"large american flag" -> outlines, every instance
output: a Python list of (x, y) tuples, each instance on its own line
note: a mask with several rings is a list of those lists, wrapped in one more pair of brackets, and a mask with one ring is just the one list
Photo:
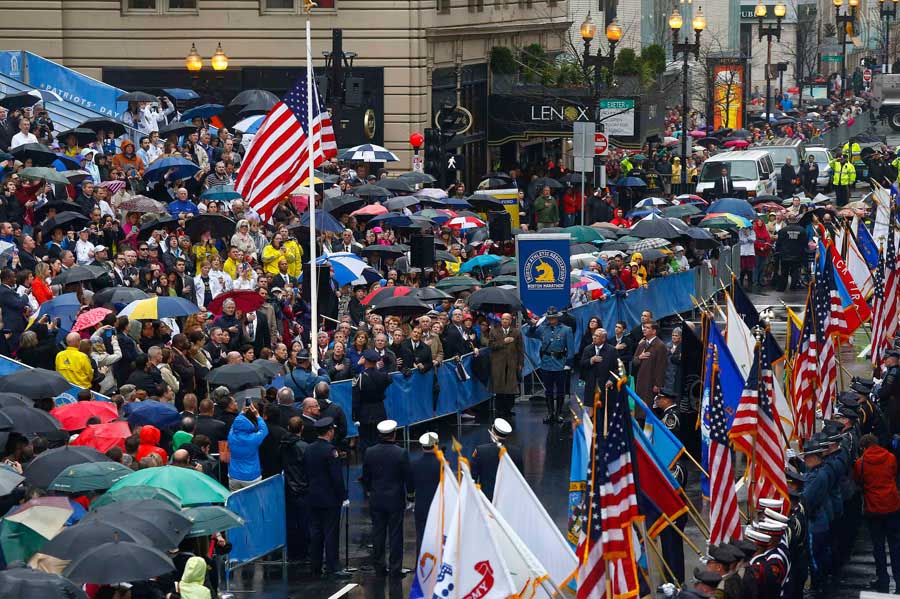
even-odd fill
[(734, 486), (734, 470), (731, 450), (729, 442), (724, 399), (714, 365), (711, 377), (711, 388), (709, 392), (709, 447), (708, 468), (710, 479), (710, 544), (715, 545), (741, 537), (741, 525), (739, 515), (737, 498)]
[[(593, 470), (587, 474), (592, 485), (589, 495), (589, 515), (576, 554), (582, 557), (579, 567), (577, 599), (621, 599), (638, 596), (639, 591), (631, 525), (639, 516), (638, 503), (632, 457), (633, 446), (631, 422), (626, 397), (620, 393), (609, 401), (605, 415), (596, 417)], [(604, 436), (603, 417), (607, 419), (606, 433)]]
[(753, 463), (751, 478), (757, 485), (755, 497), (748, 497), (748, 502), (752, 503), (759, 498), (787, 497), (787, 488), (784, 470), (784, 452), (772, 408), (774, 402), (773, 371), (765, 344), (761, 344), (746, 382), (730, 432), (730, 437), (736, 449), (743, 452)]
[(818, 357), (818, 368), (819, 376), (817, 388), (817, 404), (821, 407), (824, 418), (830, 418), (837, 391), (838, 375), (837, 353), (839, 349), (836, 338), (840, 330), (847, 327), (843, 319), (843, 310), (842, 301), (834, 279), (833, 265), (830, 256), (826, 255), (823, 260), (816, 260), (816, 275), (813, 294), (813, 304), (817, 339), (821, 339)]
[(792, 371), (792, 382), (791, 389), (792, 400), (797, 416), (797, 428), (798, 436), (802, 439), (809, 439), (814, 432), (815, 416), (816, 385), (819, 378), (818, 363), (818, 351), (819, 345), (814, 324), (814, 312), (812, 300), (812, 293), (809, 292), (807, 299), (800, 339)]
[(879, 255), (879, 262), (875, 270), (875, 288), (872, 327), (871, 363), (874, 367), (878, 367), (885, 350), (889, 348), (892, 340), (897, 331), (900, 306), (898, 306), (898, 287), (900, 287), (900, 265), (898, 265), (898, 257), (895, 247), (896, 241), (894, 232), (888, 237), (887, 248), (883, 255)]
[[(337, 155), (336, 140), (329, 113), (323, 107), (313, 78), (311, 90), (307, 90), (307, 84), (305, 76), (270, 110), (255, 136), (238, 173), (235, 189), (264, 220), (268, 220), (280, 200), (307, 178), (307, 161), (311, 139), (314, 166), (318, 166), (325, 160)], [(311, 98), (313, 105), (313, 119), (310, 127), (308, 121), (308, 102)]]

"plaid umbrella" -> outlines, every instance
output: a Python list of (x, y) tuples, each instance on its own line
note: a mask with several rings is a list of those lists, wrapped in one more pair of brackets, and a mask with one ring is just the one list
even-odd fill
[(343, 150), (338, 153), (338, 159), (348, 161), (375, 162), (391, 162), (400, 161), (396, 155), (385, 148), (374, 144), (364, 144)]
[(643, 239), (634, 243), (629, 245), (629, 250), (639, 252), (650, 249), (655, 249), (667, 247), (670, 243), (669, 241), (659, 238), (649, 238), (647, 239)]

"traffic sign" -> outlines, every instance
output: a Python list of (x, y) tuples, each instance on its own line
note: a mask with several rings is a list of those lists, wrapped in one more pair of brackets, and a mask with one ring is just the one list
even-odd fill
[(607, 137), (604, 133), (596, 132), (594, 136), (594, 152), (595, 156), (602, 156), (607, 155), (609, 146)]
[(827, 54), (822, 56), (822, 61), (825, 62), (841, 62), (843, 56), (839, 55), (827, 55)]
[(594, 136), (596, 129), (595, 123), (589, 122), (575, 121), (573, 125), (573, 170), (577, 172), (586, 173), (593, 172), (594, 140)]
[(863, 71), (863, 81), (869, 83), (872, 79), (872, 70), (868, 68)]
[(420, 172), (420, 173), (424, 172), (424, 157), (417, 153), (412, 156), (412, 171), (415, 172)]

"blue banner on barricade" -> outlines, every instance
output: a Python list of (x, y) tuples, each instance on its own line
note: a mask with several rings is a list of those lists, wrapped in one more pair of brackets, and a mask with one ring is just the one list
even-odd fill
[(228, 557), (228, 570), (255, 560), (286, 545), (286, 518), (283, 474), (279, 474), (234, 492), (227, 499), (225, 507), (241, 516), (245, 521), (244, 526), (229, 530), (227, 536), (232, 545), (232, 549)]
[[(0, 377), (2, 377), (23, 370), (29, 370), (33, 368), (8, 357), (0, 355)], [(73, 384), (70, 389), (56, 397), (54, 401), (56, 407), (76, 402), (78, 393), (84, 389)], [(100, 401), (109, 401), (111, 398), (96, 392), (92, 392), (94, 399)]]
[(340, 406), (346, 416), (347, 424), (347, 437), (354, 437), (358, 435), (358, 430), (353, 421), (352, 414), (352, 390), (351, 381), (341, 381), (330, 385), (330, 394), (329, 399)]
[(66, 101), (120, 120), (128, 104), (116, 100), (124, 91), (29, 52), (24, 52), (27, 65), (27, 78), (24, 82), (34, 87), (56, 93)]

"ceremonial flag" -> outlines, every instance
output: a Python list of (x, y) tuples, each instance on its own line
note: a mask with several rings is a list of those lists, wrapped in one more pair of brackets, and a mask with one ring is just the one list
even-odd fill
[(857, 246), (870, 269), (874, 269), (878, 264), (880, 259), (878, 247), (868, 229), (858, 216), (854, 216), (851, 227), (852, 231), (854, 231), (856, 235)]
[(840, 325), (838, 332), (842, 337), (847, 338), (866, 321), (871, 317), (870, 309), (862, 293), (857, 286), (847, 265), (833, 243), (824, 243), (820, 240), (818, 245), (820, 261), (831, 261), (835, 288), (841, 301), (840, 311), (842, 316), (838, 318)]
[(659, 420), (647, 405), (634, 391), (630, 386), (624, 386), (634, 404), (642, 409), (646, 418), (642, 432), (642, 436), (653, 453), (663, 466), (667, 470), (673, 467), (684, 453), (685, 449), (682, 443), (674, 433)]
[(876, 210), (875, 221), (873, 226), (872, 237), (875, 247), (883, 247), (887, 242), (889, 236), (893, 210), (891, 209), (893, 202), (890, 193), (887, 189), (880, 187), (876, 187), (872, 194), (872, 198), (876, 206)]
[(835, 249), (847, 248), (840, 253), (845, 256), (846, 267), (852, 279), (864, 298), (871, 297), (874, 287), (871, 269), (858, 245), (850, 227), (846, 225), (837, 229), (834, 240)]
[(579, 582), (577, 599), (626, 599), (638, 596), (639, 591), (631, 525), (639, 516), (632, 456), (632, 429), (626, 397), (620, 393), (608, 403), (604, 411), (605, 426), (600, 422), (596, 423), (594, 451), (591, 476), (591, 500), (585, 534), (576, 553), (581, 559), (578, 577)]
[(587, 517), (587, 499), (588, 473), (590, 469), (591, 451), (593, 443), (593, 425), (589, 412), (586, 408), (582, 408), (581, 418), (577, 422), (573, 435), (572, 452), (570, 466), (569, 500), (568, 505), (567, 539), (572, 548), (577, 547), (582, 530)]
[[(761, 324), (760, 315), (752, 301), (748, 297), (737, 279), (733, 275), (732, 296), (735, 311), (739, 314), (746, 325), (751, 330), (755, 327)], [(769, 354), (773, 363), (776, 363), (785, 357), (783, 351), (767, 325), (765, 342), (770, 352)]]
[(894, 231), (886, 243), (887, 248), (881, 261), (875, 270), (876, 282), (876, 290), (873, 303), (874, 309), (872, 324), (871, 362), (873, 366), (878, 367), (883, 356), (883, 352), (889, 348), (897, 331), (900, 314), (898, 291), (900, 287), (900, 265), (897, 260), (900, 256), (896, 251), (896, 241), (897, 235)]
[(792, 372), (791, 392), (792, 400), (797, 417), (797, 433), (799, 438), (808, 440), (814, 431), (816, 388), (819, 379), (818, 362), (819, 341), (815, 324), (815, 310), (813, 306), (813, 294), (810, 290), (807, 297), (800, 337)]
[(546, 568), (551, 580), (561, 589), (576, 573), (578, 566), (578, 559), (557, 526), (503, 447), (500, 451), (500, 460), (497, 470), (495, 488), (493, 498), (493, 505), (526, 546)]
[(813, 294), (813, 305), (817, 339), (821, 339), (818, 361), (819, 383), (816, 388), (817, 394), (817, 403), (821, 408), (825, 418), (831, 417), (833, 403), (836, 397), (838, 377), (837, 353), (839, 349), (836, 338), (840, 331), (847, 327), (843, 317), (843, 304), (835, 283), (834, 270), (831, 260), (816, 260), (816, 275)]
[(730, 295), (726, 291), (726, 302), (727, 324), (726, 336), (728, 348), (739, 368), (744, 381), (749, 373), (754, 359), (756, 340), (752, 332), (738, 312)]
[(456, 510), (459, 491), (456, 477), (441, 454), (439, 458), (442, 465), (439, 486), (433, 497), (429, 510), (420, 550), (415, 569), (415, 574), (410, 592), (410, 599), (431, 599), (435, 581), (442, 559), (444, 540), (449, 531), (451, 519)]
[(736, 492), (734, 486), (734, 470), (728, 436), (728, 422), (724, 399), (717, 364), (715, 350), (711, 349), (710, 354), (708, 399), (709, 403), (709, 457), (707, 470), (710, 474), (709, 488), (710, 508), (710, 544), (714, 545), (740, 538), (741, 529)]
[(737, 450), (745, 453), (751, 465), (751, 478), (756, 482), (758, 491), (755, 498), (748, 498), (748, 503), (760, 497), (773, 498), (777, 495), (787, 498), (787, 489), (784, 474), (784, 446), (779, 435), (772, 407), (774, 396), (772, 367), (767, 357), (765, 348), (761, 346), (746, 383), (729, 436)]
[[(282, 100), (274, 105), (259, 128), (247, 153), (241, 164), (234, 188), (260, 216), (264, 221), (268, 221), (278, 202), (307, 178), (308, 161), (311, 151), (314, 168), (337, 154), (336, 140), (329, 113), (322, 104), (316, 88), (315, 78), (303, 76)], [(312, 60), (307, 42), (307, 70), (312, 70)], [(312, 120), (308, 119), (310, 102), (312, 106)]]
[(681, 493), (681, 485), (669, 469), (655, 452), (637, 421), (632, 418), (633, 436), (635, 442), (636, 474), (639, 511), (645, 519), (648, 535), (654, 539), (668, 526), (688, 510), (685, 500)]
[(789, 307), (787, 307), (786, 337), (787, 353), (787, 358), (789, 363), (793, 364), (801, 343), (802, 339), (803, 320)]

